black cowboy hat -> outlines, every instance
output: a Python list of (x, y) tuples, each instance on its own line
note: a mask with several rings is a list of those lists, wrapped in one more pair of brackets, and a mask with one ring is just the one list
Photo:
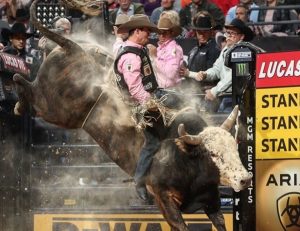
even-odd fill
[(30, 18), (29, 10), (21, 8), (19, 9), (17, 9), (16, 12), (16, 17), (15, 17), (17, 22), (21, 22), (28, 21)]
[(27, 39), (33, 36), (33, 34), (31, 33), (27, 33), (26, 30), (25, 25), (23, 23), (19, 23), (17, 22), (10, 28), (12, 29), (3, 28), (1, 32), (1, 34), (4, 40), (7, 41), (8, 41), (10, 36), (17, 34), (21, 34), (25, 35), (26, 39)]
[(250, 41), (254, 38), (254, 34), (253, 31), (241, 20), (236, 18), (232, 20), (230, 24), (224, 26), (226, 29), (235, 28), (239, 30), (245, 36), (243, 40), (246, 41)]
[(192, 24), (191, 29), (204, 31), (208, 31), (213, 29), (212, 23), (211, 22), (211, 18), (208, 16), (199, 16), (194, 19)]

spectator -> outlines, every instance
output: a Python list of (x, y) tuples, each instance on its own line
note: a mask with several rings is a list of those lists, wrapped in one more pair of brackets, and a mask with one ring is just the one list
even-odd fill
[[(285, 5), (289, 5), (289, 6), (293, 5), (297, 5), (298, 8), (292, 9), (294, 8), (289, 9), (290, 13), (290, 20), (300, 20), (300, 7), (299, 2), (298, 0), (285, 0), (283, 4)], [(298, 36), (300, 33), (300, 24), (296, 23), (292, 25), (291, 26), (292, 31), (295, 31)]]
[[(150, 59), (144, 47), (147, 43), (150, 32), (157, 32), (157, 26), (150, 22), (149, 18), (145, 15), (132, 15), (128, 22), (120, 26), (118, 30), (119, 33), (129, 33), (129, 37), (125, 44), (124, 49), (120, 52), (116, 58), (114, 66), (117, 77), (117, 81), (126, 94), (128, 93), (131, 99), (139, 104), (146, 105), (151, 98), (151, 94), (154, 93), (158, 86), (156, 80), (151, 63)], [(140, 198), (148, 202), (148, 196), (145, 184), (145, 180), (148, 170), (152, 163), (153, 156), (160, 147), (159, 137), (155, 125), (152, 127), (147, 126), (143, 131), (145, 138), (144, 146), (141, 151), (134, 177), (136, 184), (136, 190)]]
[(211, 0), (211, 1), (219, 7), (222, 11), (224, 15), (226, 15), (229, 9), (235, 5), (238, 4), (238, 0)]
[(16, 14), (15, 21), (18, 22), (22, 23), (24, 24), (26, 28), (28, 33), (33, 32), (31, 31), (30, 30), (30, 25), (29, 27), (30, 22), (29, 21), (30, 19), (29, 10), (23, 9), (18, 9), (16, 10)]
[[(160, 15), (160, 19), (161, 17), (165, 17), (169, 18), (172, 22), (172, 23), (180, 26), (180, 20), (178, 12), (174, 10), (164, 10)], [(175, 38), (178, 39), (182, 39), (188, 37), (188, 31), (186, 29), (181, 27), (181, 34), (180, 34)], [(151, 35), (151, 39), (158, 39), (158, 34), (152, 33)]]
[(175, 10), (173, 11), (179, 12), (179, 9), (176, 9), (174, 6), (174, 4), (175, 0), (161, 0), (161, 6), (155, 9), (154, 10), (151, 15), (149, 20), (155, 24), (157, 24), (159, 19), (162, 12), (170, 10)]
[[(270, 24), (257, 27), (258, 29), (258, 34), (264, 36), (286, 36), (291, 33), (295, 33), (295, 31), (293, 31), (293, 27), (291, 25), (283, 24), (273, 24), (272, 22), (284, 21), (290, 19), (289, 10), (285, 9), (268, 9), (266, 10), (261, 10), (259, 11), (258, 20), (260, 22), (270, 22)], [(277, 1), (279, 0), (265, 0), (265, 6), (270, 7), (274, 7), (282, 5), (282, 4)]]
[(129, 17), (135, 14), (145, 14), (144, 8), (142, 4), (134, 2), (133, 2), (130, 0), (118, 0), (119, 7), (113, 10), (110, 14), (110, 21), (114, 26), (116, 19), (117, 15), (121, 14), (125, 14), (129, 16)]
[[(72, 26), (70, 21), (66, 18), (65, 18), (58, 17), (53, 19), (52, 24), (53, 29), (51, 29), (55, 32), (65, 36), (69, 36), (71, 33)], [(43, 50), (43, 58), (47, 58), (46, 57), (57, 45), (57, 44), (43, 36), (39, 41), (38, 43), (38, 47), (42, 50)]]
[(127, 32), (123, 33), (118, 33), (118, 28), (123, 24), (129, 21), (129, 17), (128, 16), (124, 14), (121, 14), (117, 16), (115, 24), (113, 28), (114, 28), (114, 32), (116, 39), (113, 45), (113, 53), (116, 55), (120, 49), (121, 48), (124, 46), (124, 43), (128, 37), (128, 33)]
[[(8, 23), (6, 22), (8, 21), (0, 20), (0, 31), (5, 28), (8, 29), (10, 29), (10, 27)], [(7, 44), (5, 40), (4, 40), (1, 34), (0, 35), (0, 52)]]
[(0, 3), (0, 10), (1, 20), (5, 20), (6, 22), (6, 12), (8, 7), (7, 4), (8, 6), (7, 0), (1, 0)]
[(158, 48), (151, 44), (147, 46), (150, 52), (150, 54), (154, 59), (154, 64), (156, 68), (156, 74), (158, 86), (161, 88), (167, 88), (174, 87), (181, 82), (181, 78), (179, 74), (180, 67), (183, 63), (183, 51), (181, 47), (177, 43), (174, 38), (181, 34), (181, 29), (180, 25), (173, 22), (166, 16), (162, 15), (158, 23), (159, 35)]
[[(1, 35), (3, 36), (4, 40), (8, 41), (8, 45), (4, 48), (2, 52), (17, 56), (23, 59), (30, 71), (30, 75), (29, 79), (33, 80), (35, 77), (40, 63), (31, 55), (26, 52), (25, 47), (27, 39), (33, 36), (33, 34), (26, 33), (26, 29), (23, 23), (15, 23), (10, 30), (5, 28), (1, 30)], [(17, 101), (17, 96), (15, 90), (15, 84), (12, 79), (13, 74), (16, 73), (2, 71), (0, 81), (1, 79), (2, 86), (0, 86), (4, 89), (5, 99), (1, 102), (1, 106), (6, 109), (8, 114), (13, 114), (13, 110), (14, 106)]]
[[(232, 20), (236, 17), (236, 9), (237, 5), (232, 7), (228, 10), (226, 17), (226, 24), (230, 24)], [(239, 0), (239, 4), (244, 5), (249, 9), (251, 9), (258, 8), (258, 4), (257, 6), (253, 1), (254, 0)], [(257, 22), (258, 20), (258, 10), (251, 10), (249, 17), (249, 20), (252, 22)]]
[(181, 9), (182, 8), (183, 8), (190, 4), (192, 1), (193, 0), (180, 0)]
[(6, 0), (6, 7), (7, 9), (6, 14), (6, 18), (9, 24), (11, 25), (14, 23), (17, 16), (17, 10), (21, 9), (29, 12), (29, 9), (32, 2), (32, 0)]
[(215, 5), (207, 0), (192, 0), (192, 3), (191, 3), (184, 8), (181, 9), (179, 13), (181, 26), (188, 29), (189, 31), (192, 21), (192, 20), (196, 14), (200, 11), (206, 11), (210, 13), (216, 23), (216, 28), (221, 29), (223, 28), (225, 20), (224, 15), (220, 8)]
[(241, 20), (245, 23), (248, 23), (249, 21), (249, 10), (247, 5), (242, 4), (238, 4), (236, 7), (235, 18), (237, 18)]
[[(16, 10), (16, 15), (15, 22), (23, 23), (25, 26), (27, 34), (28, 33), (34, 33), (34, 29), (32, 25), (30, 24), (30, 20), (29, 9), (21, 8)], [(26, 50), (28, 53), (35, 54), (35, 55), (40, 53), (39, 52), (36, 48), (35, 46), (36, 42), (34, 36), (33, 36), (27, 40), (26, 41)]]
[(198, 81), (202, 81), (205, 79), (209, 81), (219, 80), (216, 86), (210, 89), (206, 90), (205, 94), (205, 98), (207, 105), (207, 110), (213, 112), (217, 111), (220, 112), (230, 112), (232, 109), (232, 101), (231, 94), (229, 97), (228, 95), (232, 90), (232, 69), (228, 67), (224, 64), (226, 54), (229, 48), (235, 44), (241, 41), (250, 41), (254, 38), (254, 34), (250, 28), (246, 26), (244, 22), (238, 19), (234, 19), (229, 25), (225, 25), (226, 31), (225, 33), (226, 37), (226, 45), (220, 54), (218, 58), (211, 68), (205, 71), (201, 71), (197, 73), (191, 73), (190, 76)]
[(200, 11), (195, 17), (193, 21), (193, 25), (191, 28), (196, 31), (196, 35), (198, 42), (197, 46), (196, 46), (189, 52), (188, 56), (188, 60), (187, 67), (181, 67), (181, 75), (189, 77), (189, 72), (195, 72), (204, 71), (211, 67), (218, 57), (220, 53), (220, 49), (217, 48), (216, 42), (214, 38), (214, 23), (209, 13), (204, 11)]
[(145, 13), (150, 17), (153, 11), (154, 10), (159, 7), (160, 7), (161, 3), (161, 0), (140, 0), (140, 2), (144, 7)]
[(116, 1), (114, 0), (108, 0), (107, 3), (108, 1), (108, 6), (109, 12), (112, 12), (114, 9), (118, 8), (118, 5)]
[(11, 29), (5, 29), (7, 28), (2, 29), (1, 34), (4, 40), (8, 41), (8, 45), (4, 48), (3, 52), (4, 52), (18, 56), (19, 56), (25, 59), (26, 58), (25, 45), (26, 40), (33, 36), (33, 34), (29, 33), (26, 32), (26, 28), (24, 24), (22, 23), (16, 22), (12, 27)]
[(296, 8), (295, 10), (298, 16), (298, 17), (300, 21), (300, 14), (299, 0), (285, 0), (283, 4), (286, 5), (297, 5), (299, 8)]
[(2, 19), (8, 22), (11, 27), (15, 21), (16, 13), (16, 1), (8, 0), (4, 0), (2, 9), (1, 13)]

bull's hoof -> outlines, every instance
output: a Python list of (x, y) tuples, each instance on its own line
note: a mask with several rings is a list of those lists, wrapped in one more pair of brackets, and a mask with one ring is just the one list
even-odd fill
[(142, 199), (144, 201), (148, 202), (149, 200), (148, 194), (147, 191), (146, 186), (144, 185), (137, 184), (136, 187), (136, 191), (140, 199)]

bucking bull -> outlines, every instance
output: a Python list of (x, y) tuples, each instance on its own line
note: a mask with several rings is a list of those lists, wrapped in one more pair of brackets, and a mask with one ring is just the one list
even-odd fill
[[(112, 57), (100, 47), (77, 43), (52, 32), (42, 26), (35, 17), (36, 0), (31, 7), (31, 20), (35, 27), (44, 35), (58, 44), (60, 48), (52, 51), (41, 66), (34, 82), (29, 82), (17, 73), (14, 77), (19, 95), (19, 101), (16, 106), (16, 111), (23, 111), (27, 103), (32, 105), (38, 116), (51, 123), (71, 129), (82, 128), (91, 135), (115, 163), (131, 176), (133, 176), (138, 158), (139, 152), (143, 144), (143, 135), (136, 130), (130, 118), (130, 110), (110, 85), (103, 77), (111, 71)], [(155, 156), (146, 181), (147, 187), (164, 217), (173, 230), (187, 231), (188, 227), (183, 220), (182, 213), (192, 213), (202, 208), (218, 231), (226, 231), (224, 218), (220, 208), (220, 198), (218, 188), (220, 184), (230, 186), (236, 191), (242, 190), (249, 186), (252, 178), (241, 163), (235, 139), (229, 132), (236, 119), (238, 108), (236, 107), (228, 118), (220, 127), (209, 127), (200, 114), (192, 110), (179, 113), (170, 126), (166, 128), (161, 146)]]

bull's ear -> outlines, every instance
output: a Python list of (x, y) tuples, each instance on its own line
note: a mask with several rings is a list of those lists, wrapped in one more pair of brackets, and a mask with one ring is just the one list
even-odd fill
[(234, 124), (235, 124), (238, 114), (239, 110), (238, 105), (236, 105), (228, 117), (223, 123), (220, 127), (228, 131), (230, 131)]

